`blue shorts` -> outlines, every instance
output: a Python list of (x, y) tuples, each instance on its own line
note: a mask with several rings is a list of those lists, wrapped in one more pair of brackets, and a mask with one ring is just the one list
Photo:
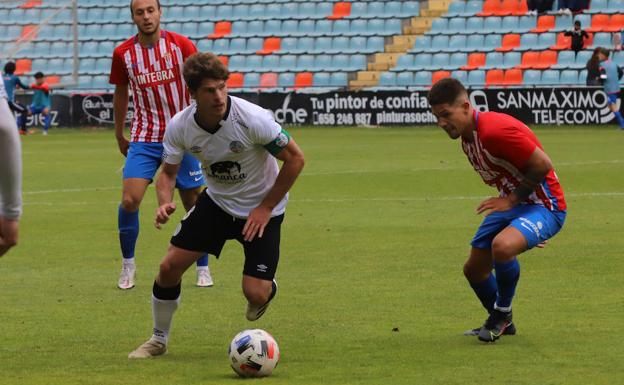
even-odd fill
[(529, 250), (540, 243), (553, 237), (562, 227), (564, 223), (566, 215), (566, 211), (551, 211), (544, 207), (539, 205), (530, 205), (519, 205), (507, 211), (499, 212), (493, 212), (484, 219), (476, 233), (471, 243), (474, 248), (487, 249), (491, 249), (492, 242), (496, 235), (508, 226), (512, 226), (521, 232), (526, 240), (528, 245)]
[[(152, 181), (154, 176), (162, 161), (163, 145), (159, 143), (131, 142), (128, 151), (123, 173), (123, 178), (142, 178)], [(176, 187), (183, 190), (196, 188), (204, 185), (204, 180), (199, 161), (190, 155), (185, 154), (181, 163), (180, 167), (176, 180)]]
[(609, 105), (616, 104), (619, 97), (619, 93), (607, 93), (607, 104)]
[(46, 108), (50, 109), (50, 107), (45, 105), (40, 105), (31, 104), (29, 107), (30, 112), (35, 115), (38, 114), (42, 113)]

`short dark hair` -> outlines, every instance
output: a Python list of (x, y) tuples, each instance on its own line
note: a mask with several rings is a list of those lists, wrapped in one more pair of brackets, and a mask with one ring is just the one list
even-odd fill
[[(133, 15), (133, 1), (135, 0), (130, 0), (130, 7), (131, 15)], [(158, 9), (161, 9), (161, 5), (159, 0), (156, 0)]]
[(608, 49), (604, 47), (599, 47), (599, 48), (598, 52), (603, 54), (604, 55), (608, 58), (610, 54), (610, 53), (609, 49)]
[(574, 23), (575, 26), (581, 26), (581, 22), (580, 20), (576, 20)]
[(15, 62), (10, 61), (6, 63), (4, 67), (4, 72), (11, 75), (14, 74), (15, 70), (16, 70), (16, 66)]
[(219, 57), (211, 53), (206, 53), (198, 52), (188, 57), (184, 64), (183, 76), (188, 88), (193, 92), (197, 91), (201, 83), (205, 79), (222, 80), (226, 81), (229, 77), (229, 71), (227, 68), (219, 58)]
[(34, 77), (35, 79), (39, 79), (44, 77), (44, 74), (40, 71), (36, 73), (35, 72)]
[(467, 94), (466, 89), (460, 81), (454, 78), (449, 77), (440, 80), (434, 84), (428, 94), (428, 101), (431, 106), (443, 104), (453, 104), (461, 94)]

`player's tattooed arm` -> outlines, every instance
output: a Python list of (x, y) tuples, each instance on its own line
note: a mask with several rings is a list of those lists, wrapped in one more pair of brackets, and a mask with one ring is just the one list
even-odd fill
[(509, 210), (521, 202), (527, 199), (533, 192), (538, 185), (542, 182), (553, 167), (551, 160), (545, 152), (537, 146), (527, 161), (523, 170), (523, 177), (521, 182), (512, 193), (504, 197), (489, 198), (483, 201), (477, 208), (477, 215), (486, 212), (505, 211)]

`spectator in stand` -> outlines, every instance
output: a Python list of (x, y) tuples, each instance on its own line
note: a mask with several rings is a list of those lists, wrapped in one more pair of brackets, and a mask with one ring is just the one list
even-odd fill
[(613, 36), (613, 50), (615, 51), (619, 51), (623, 49), (624, 49), (624, 30), (620, 33), (616, 32)]
[(598, 57), (598, 53), (600, 50), (600, 46), (594, 49), (592, 56), (588, 61), (586, 65), (587, 72), (586, 85), (591, 86), (597, 86), (601, 85), (600, 78), (600, 62)]
[(573, 0), (558, 0), (558, 14), (562, 15), (563, 14), (568, 15), (572, 15)]
[(581, 22), (577, 19), (574, 24), (574, 29), (571, 31), (567, 31), (563, 34), (566, 36), (571, 36), (571, 48), (575, 53), (576, 56), (579, 51), (583, 50), (584, 46), (584, 39), (589, 39), (589, 34), (581, 28)]
[(554, 0), (527, 0), (527, 5), (529, 10), (528, 15), (534, 15), (542, 14), (552, 9), (553, 4)]

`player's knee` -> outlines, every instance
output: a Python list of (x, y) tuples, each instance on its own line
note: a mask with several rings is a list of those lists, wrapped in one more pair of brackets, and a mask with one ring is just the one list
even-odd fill
[(481, 271), (474, 265), (468, 262), (466, 262), (463, 267), (463, 273), (466, 278), (469, 282), (478, 282), (482, 281), (484, 276), (487, 278), (488, 274), (489, 276), (489, 271), (485, 273)]
[(505, 261), (511, 259), (518, 253), (513, 242), (503, 237), (496, 237), (492, 243), (492, 255), (496, 261)]
[(266, 290), (264, 287), (258, 286), (248, 287), (244, 288), (244, 294), (248, 301), (253, 304), (257, 305), (261, 305), (267, 302), (269, 298), (270, 294), (270, 290)]
[(165, 259), (160, 263), (159, 270), (159, 275), (161, 282), (166, 283), (172, 282), (176, 283), (179, 279), (179, 270), (176, 265), (167, 259)]
[(122, 198), (122, 200), (121, 205), (124, 210), (130, 212), (134, 212), (138, 210), (140, 205), (141, 200), (128, 194), (124, 194)]

